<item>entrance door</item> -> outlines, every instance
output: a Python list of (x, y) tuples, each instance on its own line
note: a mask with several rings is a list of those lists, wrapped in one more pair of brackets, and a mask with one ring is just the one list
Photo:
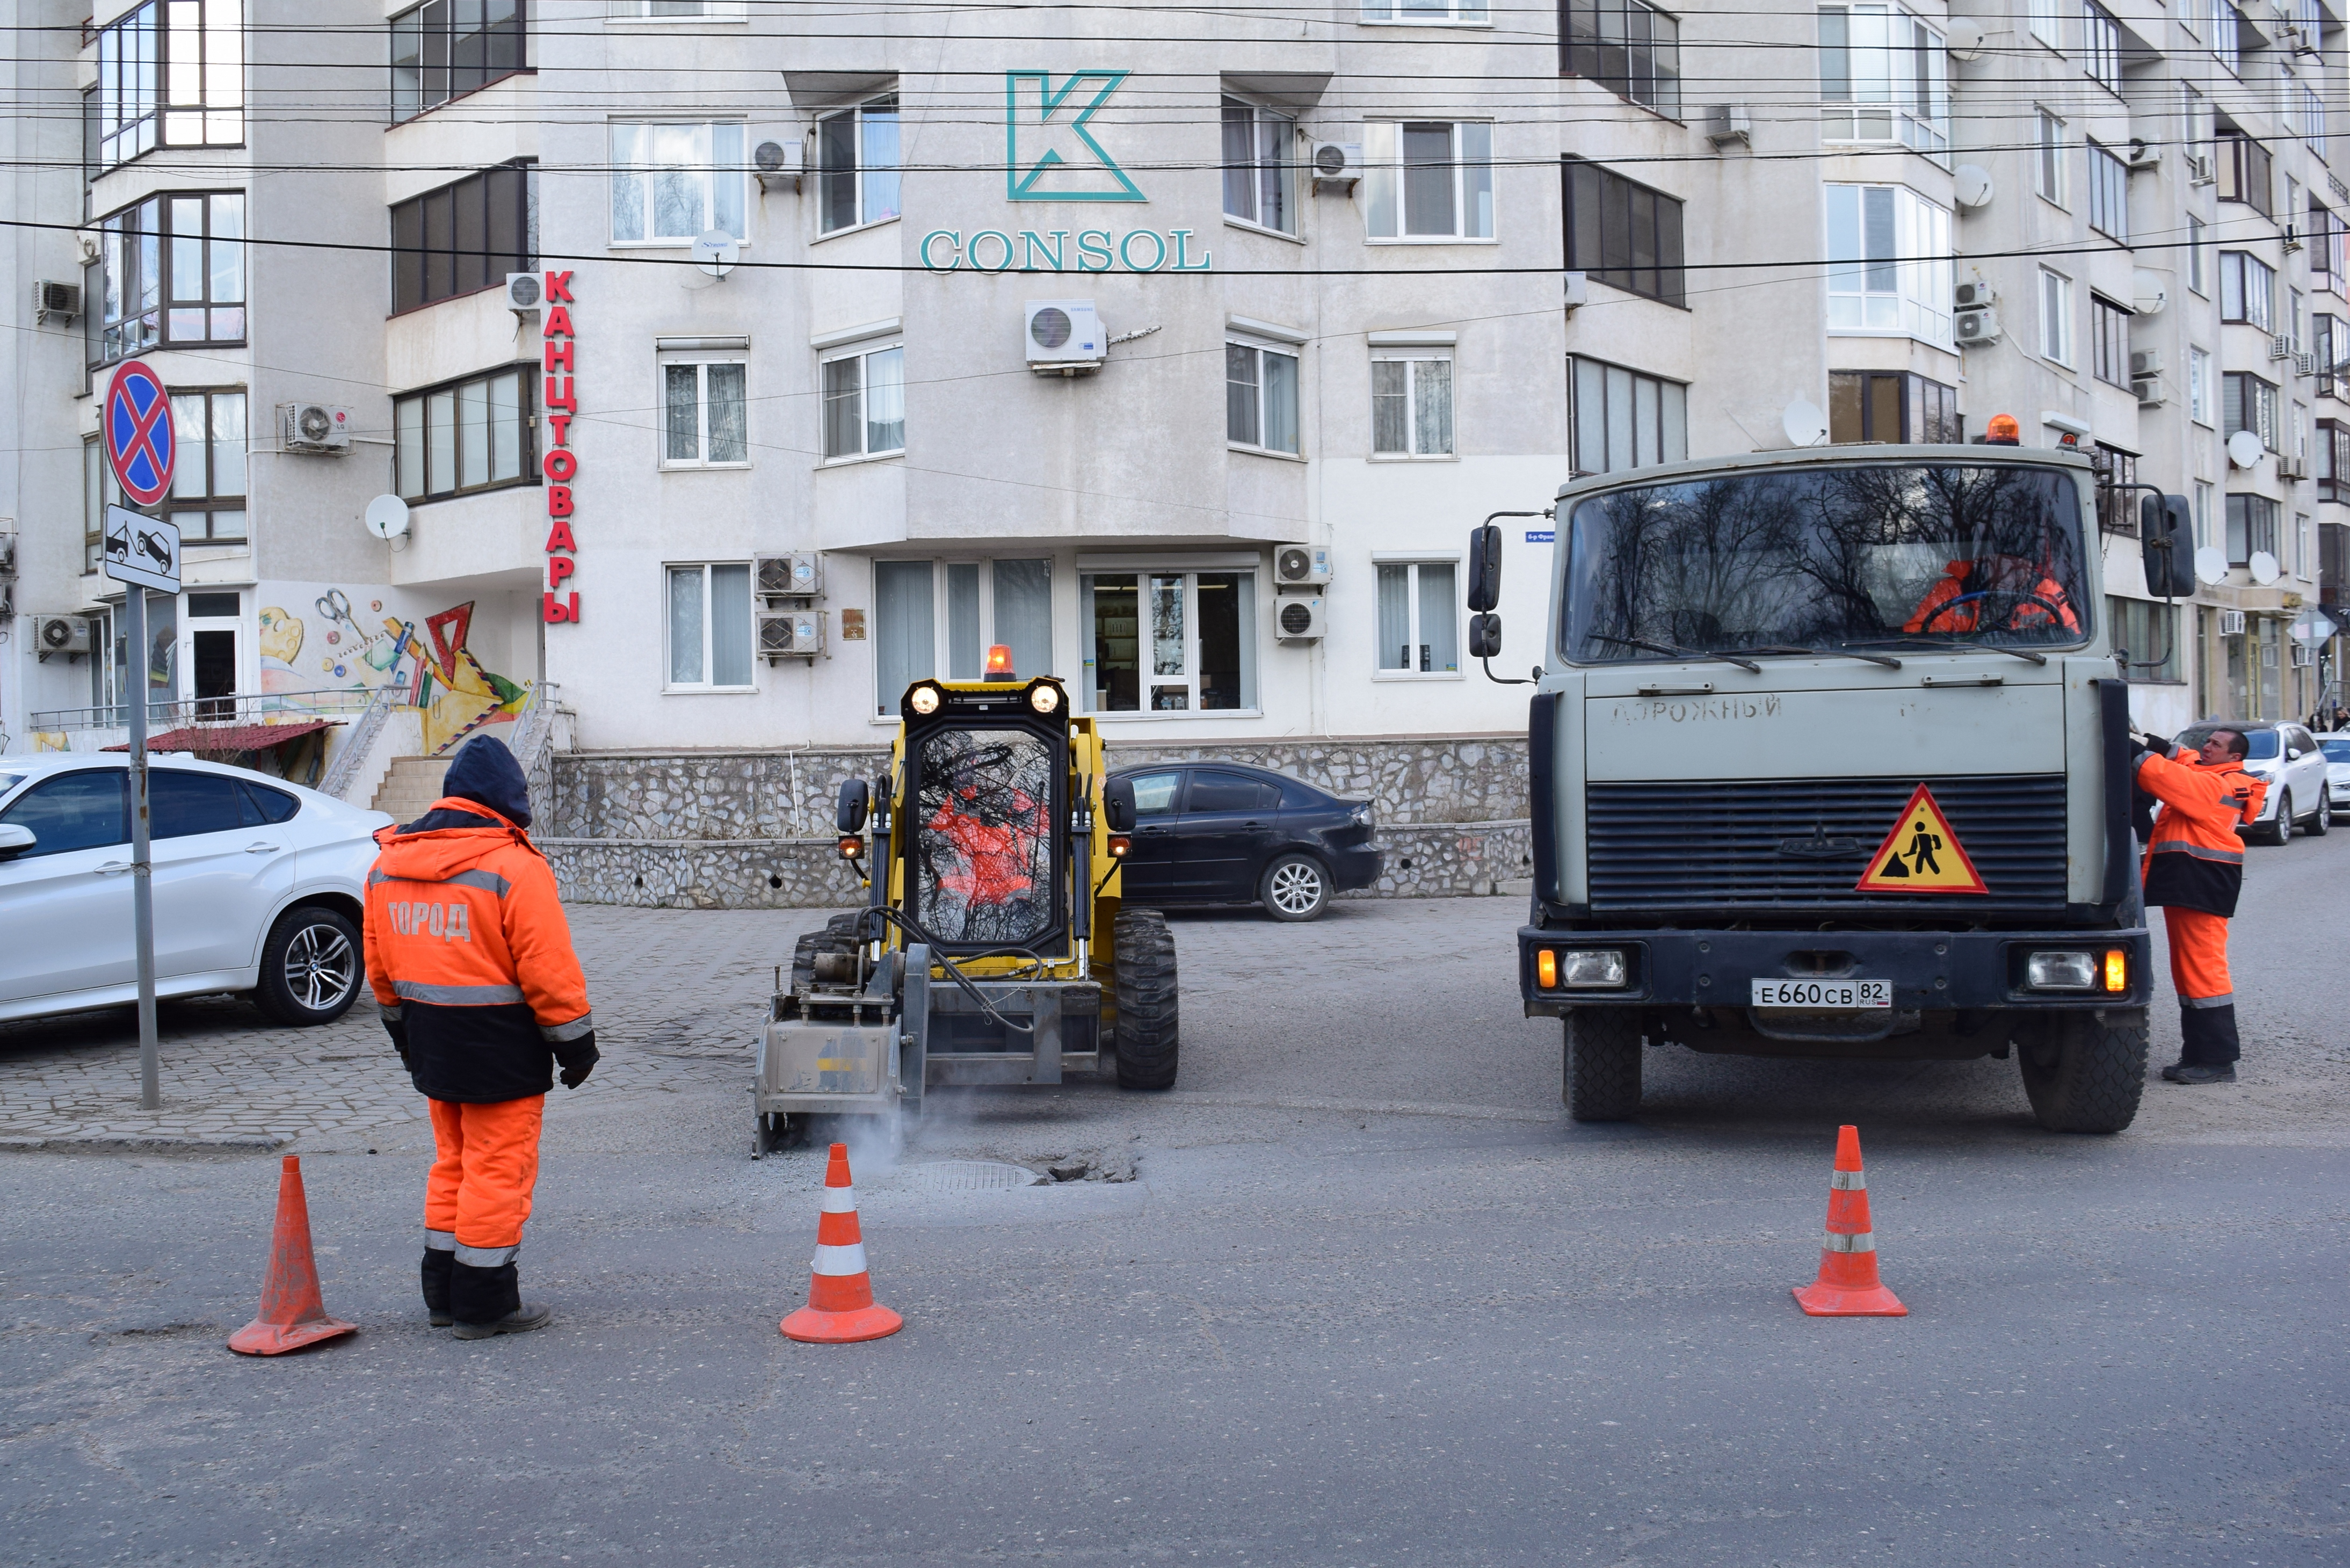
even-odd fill
[(190, 627), (187, 698), (192, 699), (193, 715), (199, 722), (224, 722), (234, 720), (238, 682), (238, 628), (242, 596), (236, 591), (215, 590), (188, 593), (185, 611)]

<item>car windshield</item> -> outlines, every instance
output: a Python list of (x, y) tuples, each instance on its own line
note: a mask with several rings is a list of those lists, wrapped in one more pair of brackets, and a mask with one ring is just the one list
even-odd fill
[(2350, 763), (2350, 738), (2323, 740), (2319, 743), (2329, 763)]
[(1574, 507), (1561, 654), (1579, 663), (1616, 663), (1717, 653), (1775, 653), (1913, 643), (2022, 647), (2078, 644), (2086, 634), (2096, 593), (2085, 576), (2078, 488), (2070, 472), (2026, 466), (1868, 463), (1842, 467), (1742, 473), (1613, 491)]
[[(2248, 744), (2247, 759), (2255, 761), (2276, 760), (2282, 752), (2278, 732), (2264, 729), (2242, 731)], [(2206, 724), (2183, 732), (2178, 738), (2181, 749), (2189, 752), (2198, 749), (2210, 735), (2229, 726)]]

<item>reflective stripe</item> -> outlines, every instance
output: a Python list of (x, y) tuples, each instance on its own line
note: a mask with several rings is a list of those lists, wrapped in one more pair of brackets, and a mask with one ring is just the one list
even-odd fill
[(1844, 1235), (1831, 1231), (1825, 1234), (1824, 1251), (1839, 1252), (1873, 1252), (1875, 1249), (1873, 1231), (1849, 1235)]
[(369, 887), (398, 879), (380, 869), (371, 867), (368, 878)]
[(2211, 848), (2175, 840), (2156, 842), (2150, 848), (2153, 854), (2176, 853), (2219, 864), (2241, 866), (2246, 861), (2244, 852)]
[(2179, 1002), (2182, 1009), (2207, 1009), (2233, 1008), (2233, 992), (2211, 997), (2200, 998), (2179, 997)]
[(453, 1231), (437, 1231), (427, 1228), (425, 1244), (427, 1251), (454, 1251), (458, 1246)]
[(554, 1025), (540, 1025), (542, 1038), (550, 1043), (563, 1043), (577, 1039), (592, 1033), (594, 1028), (591, 1011), (568, 1023)]
[(378, 1002), (380, 1017), (389, 1023), (398, 1023), (402, 1021), (401, 1008), (398, 1002), (387, 1003)]
[(518, 1254), (520, 1247), (516, 1244), (501, 1248), (483, 1248), (460, 1245), (455, 1248), (455, 1261), (469, 1267), (483, 1268), (498, 1268), (514, 1262)]
[(1866, 1190), (1865, 1172), (1858, 1170), (1852, 1171), (1834, 1170), (1831, 1177), (1831, 1190)]
[(371, 868), (369, 878), (369, 886), (396, 881), (425, 886), (458, 885), (484, 888), (502, 898), (508, 896), (512, 886), (508, 879), (493, 872), (476, 868), (460, 871), (443, 878), (430, 878), (409, 876), (398, 876)]
[(525, 999), (520, 987), (511, 985), (489, 985), (469, 986), (432, 985), (396, 980), (392, 982), (396, 993), (405, 1001), (450, 1005), (484, 1005), (522, 1002)]
[(817, 1275), (838, 1276), (863, 1275), (868, 1271), (864, 1249), (861, 1241), (851, 1245), (837, 1246), (818, 1245), (812, 1262), (812, 1272)]
[(823, 1189), (819, 1213), (855, 1213), (856, 1206), (853, 1187), (827, 1188)]

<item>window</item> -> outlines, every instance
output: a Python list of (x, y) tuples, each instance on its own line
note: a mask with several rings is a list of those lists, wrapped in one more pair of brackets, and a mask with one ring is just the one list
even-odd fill
[(2088, 146), (2088, 219), (2091, 228), (2125, 245), (2129, 243), (2127, 194), (2128, 174), (2125, 162), (2106, 149), (2090, 142)]
[(2042, 356), (2060, 365), (2070, 366), (2073, 362), (2071, 304), (2071, 282), (2060, 275), (2043, 268), (2040, 274), (2040, 333)]
[(2083, 62), (2085, 75), (2118, 97), (2122, 92), (2121, 66), (2121, 31), (2116, 17), (2095, 0), (2085, 0), (2084, 10)]
[(2117, 659), (2125, 659), (2123, 680), (2144, 683), (2179, 683), (2183, 681), (2177, 628), (2177, 606), (2110, 596), (2106, 598), (2106, 615)]
[(2100, 529), (2108, 534), (2135, 535), (2138, 530), (2138, 493), (2131, 488), (2137, 483), (2137, 454), (2099, 441), (2088, 450), (2095, 480), (2095, 507)]
[(2212, 407), (2211, 355), (2202, 348), (2190, 347), (2188, 351), (2188, 389), (2190, 418), (2197, 423), (2210, 426), (2216, 423)]
[(86, 159), (93, 171), (110, 169), (161, 146), (238, 145), (243, 142), (243, 0), (151, 0), (96, 33), (97, 82), (85, 99)]
[(95, 768), (64, 774), (36, 784), (0, 815), (0, 825), (22, 827), (33, 832), (37, 842), (17, 857), (25, 859), (124, 844), (130, 841), (128, 772), (122, 768)]
[(2210, 47), (2215, 57), (2230, 72), (2241, 75), (2241, 14), (2237, 7), (2224, 0), (2210, 0), (2209, 29)]
[(2208, 545), (2211, 539), (2212, 499), (2215, 488), (2210, 483), (2198, 481), (2193, 485), (2193, 521), (2196, 548), (2199, 549)]
[(246, 335), (244, 233), (244, 197), (241, 192), (173, 193), (151, 198), (99, 223), (99, 260), (89, 271), (98, 285), (98, 298), (87, 302), (91, 364), (109, 364), (157, 346), (242, 342)]
[(539, 482), (533, 434), (536, 367), (524, 365), (400, 396), (394, 400), (394, 461), (396, 491), (405, 501), (422, 502), (497, 487)]
[(1404, 23), (1427, 26), (1450, 24), (1482, 25), (1489, 20), (1485, 0), (1362, 0), (1360, 18), (1365, 25)]
[(829, 233), (899, 216), (900, 119), (898, 99), (893, 94), (819, 118), (817, 124), (818, 167), (821, 232)]
[(740, 123), (615, 122), (610, 127), (612, 169), (612, 237), (614, 243), (685, 244), (714, 227), (741, 241), (748, 238), (744, 219), (744, 127)]
[(2221, 321), (2246, 324), (2268, 332), (2273, 326), (2274, 271), (2250, 253), (2222, 251), (2220, 255)]
[(747, 690), (753, 688), (754, 631), (751, 596), (751, 566), (747, 564), (669, 566), (667, 569), (668, 688), (671, 690)]
[(1223, 211), (1227, 216), (1295, 236), (1298, 231), (1295, 189), (1295, 165), (1292, 151), (1295, 119), (1228, 97), (1222, 104)]
[(525, 68), (525, 22), (524, 0), (432, 0), (390, 19), (392, 122), (401, 122)]
[(1366, 124), (1366, 234), (1372, 240), (1491, 239), (1494, 235), (1491, 124), (1487, 122), (1373, 122)]
[(1375, 354), (1372, 362), (1372, 452), (1377, 456), (1423, 458), (1450, 457), (1454, 452), (1451, 358), (1424, 350), (1397, 350), (1390, 354)]
[(824, 360), (821, 368), (824, 401), (823, 456), (827, 461), (859, 458), (903, 452), (905, 445), (905, 410), (902, 345), (856, 352)]
[(2305, 87), (2302, 88), (2303, 109), (2303, 135), (2311, 151), (2322, 160), (2325, 160), (2326, 109), (2324, 99), (2314, 89)]
[(125, 504), (120, 484), (105, 457), (103, 446), (97, 436), (86, 439), (83, 449), (83, 573), (97, 573), (101, 569), (104, 511), (107, 506)]
[(2318, 496), (2323, 501), (2350, 502), (2350, 424), (2321, 418), (2317, 422), (2317, 441), (2314, 454)]
[(535, 164), (514, 162), (473, 175), (390, 207), (394, 315), (437, 301), (502, 286), (508, 273), (532, 270), (536, 237), (536, 172)]
[(1090, 638), (1080, 693), (1094, 712), (1252, 711), (1257, 710), (1255, 573), (1252, 571), (1189, 571), (1172, 569), (1086, 574), (1081, 580), (1083, 624)]
[(746, 427), (745, 364), (740, 360), (683, 362), (663, 361), (664, 436), (661, 466), (668, 468), (748, 465)]
[(2337, 372), (2346, 347), (2350, 348), (2350, 338), (2345, 338), (2343, 320), (2329, 314), (2318, 313), (2312, 317), (2311, 348), (2315, 376), (2315, 396), (2336, 397), (2341, 395)]
[(1643, 466), (1680, 462), (1688, 458), (1686, 386), (1586, 358), (1570, 358), (1574, 407), (1574, 469), (1576, 473), (1613, 472)]
[(1565, 22), (1563, 28), (1564, 73), (1583, 78), (1671, 119), (1681, 118), (1677, 19), (1638, 0), (1564, 0)]
[(1950, 310), (1955, 289), (1949, 213), (1904, 187), (1831, 184), (1823, 190), (1826, 221), (1828, 326), (1832, 332), (1903, 334), (1946, 348), (1954, 347)]
[(2219, 130), (2216, 140), (2218, 195), (2221, 202), (2249, 204), (2265, 216), (2272, 215), (2272, 158), (2268, 148), (2230, 126)]
[(1052, 633), (1051, 561), (1037, 559), (876, 562), (877, 649), (877, 714), (885, 718), (896, 716), (906, 687), (928, 677), (975, 681), (983, 677), (986, 648), (999, 643), (1010, 648), (1014, 673), (1024, 678), (1051, 673), (1055, 666)]
[(1225, 346), (1228, 441), (1243, 446), (1295, 454), (1299, 453), (1298, 358), (1294, 352), (1229, 341)]
[(1378, 646), (1376, 669), (1383, 676), (1426, 675), (1456, 676), (1460, 675), (1459, 601), (1455, 592), (1456, 562), (1378, 564), (1376, 596)]
[(2257, 377), (2244, 372), (2226, 372), (2222, 378), (2222, 437), (2231, 436), (2239, 431), (2250, 431), (2258, 435), (2266, 450), (2278, 451), (2277, 388)]
[(2038, 194), (2061, 207), (2065, 205), (2064, 120), (2044, 109), (2035, 110), (2037, 132), (2036, 138), (2035, 186)]
[(2264, 552), (2273, 558), (2277, 554), (2279, 507), (2274, 500), (2256, 495), (2231, 493), (2226, 497), (2227, 536), (2226, 548), (2230, 566), (2247, 566), (2252, 554)]
[(1824, 138), (1832, 140), (1897, 140), (1939, 160), (1948, 151), (1950, 132), (1946, 53), (1942, 36), (1905, 11), (1889, 5), (1824, 5), (1818, 10)]
[(2033, 35), (2049, 47), (2059, 50), (2063, 48), (2063, 7), (2061, 0), (2029, 0), (2029, 26)]
[(626, 21), (663, 21), (693, 19), (727, 20), (745, 20), (743, 0), (611, 0), (611, 19)]
[(2314, 576), (2314, 546), (2312, 520), (2308, 514), (2295, 514), (2293, 548), (2294, 552), (2293, 571), (2297, 577), (2307, 579)]
[(2093, 342), (2092, 369), (2096, 379), (2126, 390), (2130, 386), (2129, 311), (2093, 293), (2090, 299)]
[(2345, 287), (2345, 233), (2343, 221), (2313, 197), (2308, 208), (2308, 244), (2313, 282), (2318, 288), (2340, 291)]
[(1915, 374), (1879, 371), (1830, 371), (1829, 440), (1834, 444), (1880, 442), (1957, 443), (1964, 440), (1953, 387)]
[(247, 537), (246, 502), (247, 401), (244, 390), (174, 390), (171, 393), (176, 448), (168, 514), (186, 543), (242, 542)]
[(2190, 213), (2186, 216), (2188, 280), (2189, 288), (2198, 296), (2208, 297), (2210, 294), (2207, 225), (2201, 219)]
[(2287, 291), (2289, 308), (2283, 322), (2292, 352), (2296, 355), (2302, 353), (2304, 340), (2305, 307), (2304, 297), (2301, 290), (2290, 287)]
[(1580, 159), (1567, 159), (1564, 163), (1566, 265), (1611, 286), (1678, 306), (1685, 305), (1682, 202)]

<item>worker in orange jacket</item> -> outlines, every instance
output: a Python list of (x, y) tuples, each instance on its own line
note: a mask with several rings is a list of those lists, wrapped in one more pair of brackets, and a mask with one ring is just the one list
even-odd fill
[(2063, 587), (2050, 575), (2014, 556), (1994, 556), (1981, 566), (1965, 559), (1947, 562), (1945, 575), (1932, 584), (1901, 629), (1909, 634), (1965, 635), (1976, 630), (1979, 623), (2004, 622), (1991, 629), (2043, 629), (2054, 624), (2076, 634), (2080, 626)]
[(535, 1187), (543, 1107), (557, 1062), (565, 1085), (577, 1088), (599, 1060), (586, 988), (550, 867), (525, 834), (531, 819), (525, 777), (504, 743), (484, 735), (468, 742), (447, 769), (443, 796), (419, 820), (376, 834), (381, 850), (369, 877), (364, 927), (366, 965), (381, 1015), (417, 1089), (426, 1095), (438, 1153), (427, 1181), (422, 1287), (431, 1321), (467, 1340), (536, 1329), (550, 1320), (550, 1308), (520, 1301), (516, 1259)]
[(2220, 728), (2205, 738), (2196, 751), (2173, 756), (2174, 745), (2160, 736), (2145, 735), (2134, 763), (2136, 785), (2162, 803), (2144, 859), (2143, 882), (2146, 905), (2163, 907), (2174, 984), (2181, 1009), (2182, 1054), (2162, 1075), (2173, 1083), (2195, 1085), (2234, 1081), (2241, 1046), (2227, 955), (2227, 928), (2240, 897), (2244, 855), (2236, 829), (2258, 817), (2267, 784), (2241, 768), (2249, 745), (2241, 732)]

